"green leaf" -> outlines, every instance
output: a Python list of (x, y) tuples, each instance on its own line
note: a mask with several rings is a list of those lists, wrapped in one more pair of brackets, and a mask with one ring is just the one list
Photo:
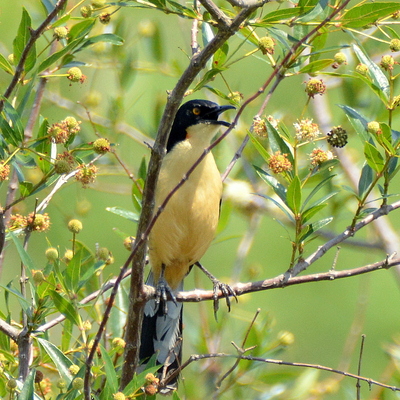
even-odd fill
[(294, 214), (298, 214), (300, 210), (301, 204), (301, 199), (302, 195), (301, 190), (301, 182), (298, 176), (299, 175), (295, 175), (288, 187), (286, 197), (286, 203), (291, 210), (292, 210)]
[(304, 209), (308, 203), (317, 192), (321, 189), (327, 184), (328, 184), (331, 179), (337, 175), (330, 175), (324, 179), (316, 185), (307, 197), (304, 202), (302, 208)]
[[(14, 56), (15, 64), (18, 64), (21, 58), (21, 56), (31, 36), (30, 30), (31, 28), (31, 19), (29, 14), (25, 8), (23, 8), (22, 16), (17, 35), (13, 43), (13, 52)], [(33, 45), (27, 56), (24, 67), (25, 72), (29, 72), (34, 66), (36, 62), (36, 50), (35, 45)]]
[(315, 74), (320, 71), (326, 68), (331, 66), (334, 62), (334, 60), (332, 59), (324, 59), (320, 60), (316, 60), (309, 63), (302, 68), (300, 69), (299, 73), (302, 73)]
[(341, 23), (343, 27), (360, 28), (371, 24), (375, 24), (378, 20), (389, 16), (395, 12), (399, 9), (399, 2), (371, 2), (365, 4), (357, 5), (349, 10), (343, 15), (341, 19)]
[(44, 156), (38, 157), (36, 162), (43, 174), (47, 174), (50, 170), (53, 167), (48, 158), (50, 156), (51, 148), (51, 142), (47, 139), (48, 134), (47, 131), (49, 127), (48, 119), (44, 118), (39, 128), (37, 137), (36, 142), (36, 148), (35, 146), (36, 151)]
[(75, 292), (78, 290), (78, 285), (80, 278), (81, 273), (82, 253), (82, 249), (77, 249), (73, 257), (68, 264), (67, 268), (65, 272), (65, 285), (70, 291)]
[(70, 30), (68, 35), (69, 39), (69, 44), (70, 44), (76, 40), (76, 39), (83, 38), (89, 33), (95, 24), (96, 20), (95, 18), (87, 18), (87, 19), (72, 26)]
[(32, 259), (29, 254), (24, 248), (22, 244), (15, 234), (13, 232), (9, 232), (9, 236), (13, 241), (16, 247), (18, 253), (22, 262), (29, 270), (30, 271), (35, 270), (37, 269)]
[(198, 17), (196, 13), (191, 9), (182, 5), (177, 2), (171, 0), (167, 0), (168, 4), (170, 4), (175, 12), (181, 15), (181, 16), (193, 19), (197, 19)]
[(70, 20), (71, 16), (70, 14), (66, 14), (52, 23), (51, 28), (53, 29), (62, 25), (64, 25)]
[(213, 65), (212, 63), (213, 68), (221, 68), (224, 64), (227, 58), (227, 57), (229, 50), (229, 46), (227, 42), (225, 42), (214, 54), (213, 61)]
[(13, 288), (9, 285), (6, 286), (0, 283), (0, 287), (1, 287), (8, 293), (14, 295), (17, 299), (22, 309), (26, 312), (28, 312), (30, 305), (28, 302), (22, 295), (19, 291)]
[(23, 384), (21, 391), (18, 396), (18, 400), (33, 400), (34, 398), (34, 384), (36, 372), (37, 371), (33, 368), (32, 368), (27, 378)]
[(0, 68), (1, 68), (8, 73), (9, 73), (12, 75), (14, 75), (14, 71), (12, 66), (6, 58), (1, 54), (0, 55)]
[(64, 322), (63, 326), (61, 342), (61, 349), (64, 353), (65, 352), (69, 349), (70, 349), (71, 342), (73, 329), (73, 325), (71, 321), (67, 319)]
[(99, 42), (110, 43), (110, 44), (120, 46), (124, 44), (124, 39), (119, 36), (114, 34), (108, 33), (104, 34), (103, 34), (91, 37), (84, 41), (83, 43), (78, 49), (74, 51), (75, 53), (80, 51), (94, 44)]
[[(326, 14), (329, 10), (329, 0), (319, 0), (311, 10), (312, 11), (306, 12), (301, 14), (300, 18), (297, 19), (297, 21), (301, 21), (303, 23), (312, 21), (316, 19), (321, 20), (325, 18)], [(307, 1), (307, 5), (310, 5), (316, 2), (313, 0), (311, 1)]]
[(315, 222), (308, 225), (308, 229), (306, 229), (306, 231), (299, 239), (299, 241), (303, 241), (305, 240), (311, 235), (321, 229), (325, 226), (329, 224), (333, 219), (333, 217), (329, 217)]
[(376, 139), (379, 144), (388, 152), (390, 156), (394, 156), (396, 155), (396, 151), (393, 146), (392, 143), (392, 131), (390, 127), (385, 123), (380, 123), (381, 133), (376, 135)]
[(39, 65), (38, 69), (38, 73), (39, 73), (45, 70), (55, 63), (57, 61), (66, 54), (70, 52), (74, 49), (86, 39), (83, 37), (81, 37), (69, 43), (69, 44), (59, 51), (53, 54), (46, 59)]
[(320, 204), (309, 208), (303, 212), (302, 213), (302, 224), (304, 224), (309, 220), (316, 214), (326, 207), (327, 205), (327, 203), (323, 203), (325, 204)]
[[(294, 222), (294, 219), (292, 214), (287, 210), (285, 206), (281, 204), (273, 198), (267, 195), (261, 194), (257, 194), (260, 196), (273, 202), (287, 217), (290, 221)], [(279, 220), (278, 222), (280, 222)]]
[(194, 91), (200, 90), (203, 87), (209, 82), (215, 79), (216, 78), (214, 77), (226, 69), (224, 68), (212, 68), (206, 72), (201, 80), (195, 87), (193, 90)]
[(328, 36), (328, 31), (326, 28), (322, 28), (319, 33), (320, 34), (316, 36), (312, 42), (312, 50), (310, 54), (309, 53), (310, 58), (310, 62), (313, 62), (319, 59), (320, 56), (324, 51), (326, 47), (326, 43)]
[(367, 164), (366, 163), (362, 169), (360, 178), (358, 184), (358, 196), (359, 198), (363, 198), (365, 194), (368, 190), (373, 181), (374, 175), (372, 168)]
[(251, 131), (247, 131), (248, 134), (252, 143), (256, 149), (263, 159), (264, 159), (267, 163), (270, 158), (270, 156), (268, 152), (261, 143), (258, 139)]
[(99, 345), (103, 361), (104, 361), (104, 371), (106, 375), (107, 379), (106, 380), (106, 385), (108, 385), (111, 389), (112, 393), (114, 393), (118, 392), (118, 380), (115, 368), (111, 359), (109, 355), (103, 346), (101, 344)]
[(52, 360), (54, 363), (61, 378), (65, 380), (68, 384), (72, 381), (73, 377), (70, 372), (69, 368), (73, 363), (65, 356), (63, 352), (58, 349), (55, 345), (48, 341), (38, 337), (34, 337), (43, 348)]
[(110, 212), (120, 216), (129, 220), (133, 222), (138, 222), (139, 218), (139, 215), (129, 210), (126, 210), (119, 207), (107, 207), (106, 210)]
[(63, 297), (57, 292), (53, 290), (50, 294), (58, 311), (62, 314), (74, 324), (78, 326), (80, 325), (80, 317), (72, 303)]
[(289, 19), (301, 15), (302, 12), (311, 10), (314, 7), (303, 7), (303, 11), (301, 8), (290, 8), (282, 9), (268, 13), (259, 21), (250, 25), (260, 27), (264, 27), (267, 25), (271, 25), (281, 23), (283, 23)]
[(384, 158), (383, 157), (374, 145), (369, 142), (366, 142), (364, 148), (364, 153), (366, 157), (366, 160), (369, 166), (374, 170), (379, 173), (383, 171), (385, 164)]
[(369, 134), (367, 132), (367, 128), (368, 120), (357, 111), (354, 109), (348, 106), (344, 105), (338, 105), (345, 113), (349, 120), (355, 131), (362, 136), (362, 141), (365, 142), (369, 140), (370, 138)]
[(259, 176), (270, 186), (271, 186), (274, 191), (285, 204), (286, 202), (286, 188), (274, 177), (267, 173), (267, 172), (256, 166), (254, 166), (255, 169)]
[(31, 182), (27, 181), (21, 181), (23, 182), (19, 182), (19, 190), (22, 197), (28, 197), (31, 193), (33, 186), (33, 185)]
[(281, 136), (275, 127), (267, 120), (266, 119), (266, 123), (269, 136), (270, 144), (271, 149), (274, 153), (279, 152), (282, 154), (286, 154), (288, 159), (292, 164), (293, 166), (294, 162), (294, 161), (292, 153), (287, 144), (282, 138)]
[(17, 147), (18, 147), (24, 138), (24, 130), (20, 115), (7, 99), (2, 96), (1, 97), (4, 102), (4, 107), (3, 111), (5, 115), (5, 119), (3, 115), (4, 114), (0, 114), (0, 128), (3, 133), (3, 135), (7, 142)]
[[(390, 89), (389, 82), (387, 78), (379, 66), (374, 63), (369, 57), (362, 49), (362, 48), (354, 44), (353, 49), (360, 62), (367, 65), (370, 75), (374, 85), (380, 90), (386, 100), (390, 98)], [(368, 83), (368, 78), (364, 77), (360, 74), (359, 78)], [(378, 96), (381, 97), (380, 95), (378, 92)]]

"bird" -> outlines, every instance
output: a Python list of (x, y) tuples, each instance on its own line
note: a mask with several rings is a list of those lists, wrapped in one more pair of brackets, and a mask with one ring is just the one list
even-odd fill
[[(158, 217), (149, 235), (149, 261), (151, 268), (146, 284), (156, 288), (156, 297), (145, 304), (139, 357), (145, 364), (155, 354), (157, 364), (162, 365), (160, 374), (168, 383), (160, 392), (166, 394), (177, 387), (177, 375), (169, 383), (167, 378), (180, 366), (182, 354), (182, 303), (176, 302), (175, 294), (183, 289), (183, 280), (194, 264), (203, 269), (199, 262), (214, 238), (219, 218), (222, 189), (221, 176), (212, 153), (208, 152), (190, 175), (186, 176), (187, 172), (201, 156), (221, 127), (229, 127), (230, 123), (218, 119), (220, 114), (235, 107), (228, 105), (221, 106), (208, 100), (192, 100), (183, 104), (179, 109), (174, 120), (166, 147), (167, 152), (162, 162), (155, 194), (155, 212), (161, 206), (166, 198), (185, 176), (185, 182), (172, 196)], [(217, 288), (222, 290), (228, 302), (229, 295), (235, 295), (227, 285), (222, 284), (212, 275), (205, 271), (214, 283), (214, 294)], [(167, 301), (167, 294), (172, 299)]]

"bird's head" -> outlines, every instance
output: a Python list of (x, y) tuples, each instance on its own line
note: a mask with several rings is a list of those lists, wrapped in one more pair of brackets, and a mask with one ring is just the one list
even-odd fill
[(176, 115), (171, 131), (167, 145), (167, 152), (171, 150), (175, 144), (188, 138), (188, 135), (202, 135), (209, 136), (204, 138), (209, 141), (214, 136), (221, 125), (226, 127), (230, 126), (230, 123), (223, 121), (219, 121), (218, 118), (221, 113), (229, 109), (234, 109), (235, 107), (229, 105), (221, 106), (213, 102), (205, 100), (192, 100), (183, 104), (179, 109)]

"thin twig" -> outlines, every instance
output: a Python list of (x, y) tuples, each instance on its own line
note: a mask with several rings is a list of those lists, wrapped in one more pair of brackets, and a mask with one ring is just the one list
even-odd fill
[(216, 386), (217, 389), (216, 394), (218, 393), (221, 385), (224, 380), (236, 369), (239, 364), (241, 357), (247, 350), (246, 348), (245, 350), (245, 345), (247, 341), (250, 332), (259, 314), (261, 309), (259, 308), (258, 308), (248, 328), (244, 338), (240, 349), (238, 349), (239, 354), (239, 358), (237, 358), (235, 362), (231, 368), (217, 381)]
[[(360, 377), (361, 371), (362, 359), (364, 347), (365, 339), (366, 335), (364, 333), (361, 337), (361, 343), (359, 357), (357, 373)], [(357, 400), (360, 400), (361, 398), (361, 390), (360, 379), (357, 379), (356, 387), (357, 393)]]
[(370, 214), (354, 226), (354, 229), (347, 229), (341, 234), (337, 236), (318, 248), (319, 249), (304, 260), (298, 263), (293, 267), (292, 276), (295, 276), (307, 268), (313, 263), (324, 255), (328, 250), (344, 241), (349, 238), (353, 236), (358, 231), (375, 220), (395, 210), (400, 207), (400, 200), (390, 205), (383, 206)]
[(400, 391), (400, 387), (393, 386), (385, 384), (381, 382), (365, 377), (321, 365), (297, 362), (291, 362), (280, 360), (270, 359), (258, 357), (233, 355), (222, 353), (212, 353), (214, 354), (196, 355), (192, 355), (186, 362), (182, 364), (182, 369), (186, 368), (190, 364), (193, 362), (211, 358), (241, 358), (242, 360), (246, 360), (256, 362), (294, 367), (300, 367), (321, 370), (325, 371), (366, 382), (371, 386), (374, 385), (389, 389), (396, 392)]

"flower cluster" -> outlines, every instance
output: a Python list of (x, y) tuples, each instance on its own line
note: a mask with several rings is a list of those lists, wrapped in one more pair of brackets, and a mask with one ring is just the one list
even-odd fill
[(49, 229), (50, 225), (50, 219), (47, 213), (41, 214), (33, 212), (29, 214), (27, 218), (26, 217), (27, 226), (30, 230), (35, 231), (43, 232)]
[(72, 136), (76, 134), (80, 131), (80, 127), (81, 121), (77, 121), (74, 117), (68, 117), (60, 122), (55, 123), (50, 126), (47, 131), (51, 140), (55, 143), (66, 143), (70, 138)]
[(255, 117), (253, 120), (253, 132), (257, 135), (261, 137), (267, 137), (267, 128), (265, 120), (259, 117)]
[(1, 162), (0, 163), (0, 182), (7, 180), (10, 172), (10, 167), (9, 165), (4, 163), (4, 161), (3, 161)]
[(80, 182), (81, 182), (83, 187), (87, 187), (87, 186), (95, 181), (98, 168), (95, 166), (91, 164), (89, 165), (81, 164), (77, 173), (75, 176), (75, 179)]
[(151, 396), (156, 394), (158, 392), (159, 380), (159, 379), (155, 377), (152, 373), (150, 373), (145, 376), (145, 384), (143, 388), (143, 389), (146, 394), (147, 395)]
[(17, 214), (11, 215), (9, 223), (9, 229), (12, 230), (23, 229), (27, 228), (32, 231), (44, 232), (48, 230), (50, 226), (50, 219), (47, 213), (41, 214), (32, 212), (28, 216), (24, 216)]
[(266, 36), (259, 39), (258, 46), (261, 51), (264, 55), (267, 54), (274, 54), (275, 41), (270, 37)]
[(57, 155), (54, 165), (55, 172), (58, 174), (65, 174), (70, 172), (73, 170), (75, 162), (74, 157), (68, 152), (66, 151), (62, 153)]
[(310, 155), (310, 158), (312, 166), (317, 167), (321, 165), (321, 164), (325, 162), (333, 159), (334, 157), (333, 153), (330, 151), (326, 151), (322, 149), (318, 148), (315, 148)]
[(313, 141), (314, 140), (320, 135), (320, 132), (318, 124), (314, 123), (312, 119), (303, 119), (294, 124), (294, 126), (296, 130), (296, 137), (299, 142)]
[(84, 83), (85, 79), (86, 81), (86, 76), (82, 73), (81, 69), (77, 67), (71, 67), (67, 72), (67, 78), (72, 82), (77, 82)]
[(310, 98), (314, 98), (314, 96), (318, 94), (321, 95), (325, 93), (326, 87), (326, 86), (321, 78), (321, 80), (315, 78), (311, 78), (306, 82), (306, 86), (305, 90), (307, 94)]
[(93, 142), (93, 149), (95, 153), (100, 154), (104, 154), (110, 151), (111, 149), (110, 142), (108, 139), (104, 138), (100, 138)]
[(287, 172), (292, 170), (292, 165), (290, 161), (288, 159), (287, 154), (281, 154), (279, 151), (270, 157), (268, 164), (269, 169), (274, 173), (278, 174), (279, 173)]

